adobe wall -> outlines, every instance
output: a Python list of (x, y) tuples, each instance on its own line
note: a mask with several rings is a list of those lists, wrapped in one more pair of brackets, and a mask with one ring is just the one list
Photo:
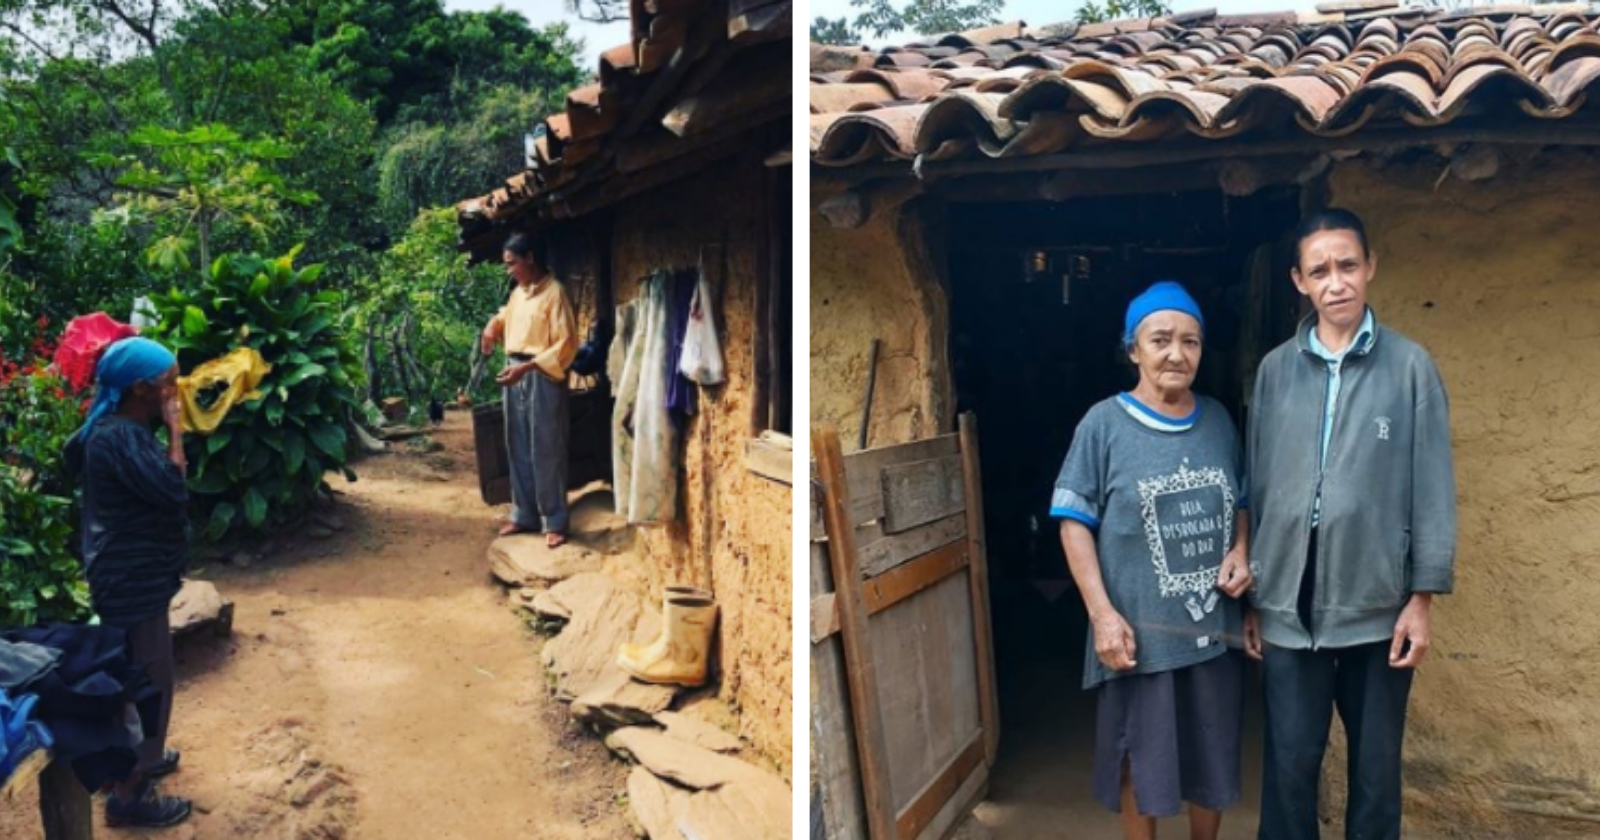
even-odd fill
[(671, 525), (639, 528), (638, 542), (651, 567), (651, 580), (635, 582), (647, 597), (659, 600), (666, 584), (687, 584), (712, 588), (721, 610), (718, 634), (721, 668), (720, 696), (739, 711), (742, 733), (788, 777), (792, 759), (792, 550), (791, 487), (746, 470), (743, 447), (753, 428), (759, 216), (763, 211), (760, 158), (741, 158), (617, 205), (612, 241), (612, 262), (616, 301), (622, 303), (638, 297), (639, 281), (657, 267), (694, 267), (703, 255), (721, 301), (717, 311), (728, 376), (726, 384), (701, 390), (700, 411), (685, 431), (682, 515)]

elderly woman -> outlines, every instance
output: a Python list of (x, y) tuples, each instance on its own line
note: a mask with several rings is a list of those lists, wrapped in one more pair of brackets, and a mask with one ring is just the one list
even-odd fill
[[(83, 553), (92, 604), (103, 624), (124, 630), (130, 659), (145, 668), (157, 691), (153, 720), (144, 721), (147, 736), (137, 748), (138, 760), (132, 776), (119, 783), (106, 802), (105, 819), (112, 826), (165, 827), (184, 821), (192, 811), (189, 800), (157, 794), (153, 781), (178, 770), (179, 754), (165, 748), (174, 692), (174, 660), (168, 621), (169, 604), (181, 587), (180, 577), (187, 565), (187, 492), (181, 418), (177, 394), (178, 364), (171, 351), (145, 338), (126, 338), (108, 347), (95, 368), (95, 398), (83, 427), (69, 440), (65, 455), (68, 467), (80, 477), (83, 488)], [(158, 422), (168, 430), (168, 441), (164, 446), (150, 428)]]
[(1223, 809), (1238, 801), (1244, 671), (1237, 647), (1245, 630), (1239, 598), (1252, 583), (1246, 555), (1248, 519), (1242, 494), (1242, 455), (1235, 426), (1221, 404), (1191, 391), (1201, 357), (1204, 322), (1198, 305), (1180, 284), (1163, 280), (1132, 301), (1125, 316), (1124, 347), (1140, 378), (1134, 389), (1097, 403), (1080, 423), (1054, 489), (1051, 516), (1060, 519), (1063, 547), (1092, 624), (1085, 666), (1084, 688), (1099, 690), (1093, 793), (1106, 808), (1119, 813), (1125, 838), (1154, 838), (1157, 817), (1176, 816), (1187, 801), (1192, 839), (1215, 840)]

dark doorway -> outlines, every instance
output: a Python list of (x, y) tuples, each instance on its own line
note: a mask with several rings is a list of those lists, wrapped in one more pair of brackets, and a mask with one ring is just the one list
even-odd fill
[[(1115, 820), (1090, 799), (1094, 718), (1094, 696), (1080, 690), (1087, 623), (1048, 510), (1053, 482), (1080, 418), (1097, 402), (1133, 385), (1137, 376), (1118, 346), (1127, 302), (1157, 279), (1179, 279), (1199, 301), (1207, 321), (1204, 351), (1195, 390), (1222, 401), (1242, 431), (1252, 374), (1262, 355), (1292, 334), (1298, 298), (1288, 279), (1291, 229), (1298, 217), (1298, 192), (1282, 188), (1241, 199), (1208, 192), (1091, 198), (1056, 203), (952, 204), (950, 254), (951, 355), (959, 411), (975, 411), (980, 420), (984, 499), (1003, 740), (988, 802), (979, 812), (1000, 837), (1119, 837)], [(1254, 827), (1253, 803), (1259, 789), (1259, 709), (1253, 709), (1245, 749), (1245, 816), (1225, 816), (1225, 837)]]

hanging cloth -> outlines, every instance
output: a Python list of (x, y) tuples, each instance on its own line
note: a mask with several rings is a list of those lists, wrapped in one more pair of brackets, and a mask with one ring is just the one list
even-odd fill
[(631, 524), (661, 524), (675, 518), (677, 510), (677, 446), (679, 434), (667, 405), (668, 376), (670, 273), (659, 271), (642, 281), (639, 296), (630, 310), (618, 308), (618, 338), (622, 343), (623, 357), (621, 375), (616, 378), (617, 395), (613, 418), (613, 478), (617, 512)]
[(666, 361), (667, 405), (681, 423), (687, 422), (687, 417), (697, 413), (697, 401), (698, 391), (694, 383), (685, 378), (679, 371), (691, 318), (691, 308), (696, 289), (694, 273), (680, 271), (669, 274), (669, 343)]
[[(240, 348), (222, 357), (202, 364), (189, 375), (178, 379), (178, 387), (183, 407), (183, 423), (185, 431), (209, 435), (215, 431), (232, 407), (238, 403), (262, 398), (263, 394), (258, 388), (272, 368), (255, 348)], [(224, 385), (223, 390), (208, 402), (202, 403), (202, 396), (219, 385)]]

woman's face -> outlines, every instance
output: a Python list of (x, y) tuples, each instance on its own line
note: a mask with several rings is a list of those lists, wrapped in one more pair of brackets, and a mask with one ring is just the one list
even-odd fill
[(129, 389), (125, 399), (131, 399), (152, 414), (159, 415), (164, 404), (176, 395), (179, 366), (175, 364), (157, 378), (136, 383)]
[(1194, 317), (1177, 311), (1163, 310), (1149, 315), (1138, 327), (1130, 357), (1139, 370), (1141, 383), (1163, 393), (1181, 393), (1190, 389), (1196, 375), (1202, 352), (1202, 340), (1200, 324)]
[(537, 272), (534, 267), (534, 259), (530, 256), (525, 258), (517, 256), (510, 251), (503, 251), (503, 261), (508, 275), (517, 283), (521, 285), (526, 285), (536, 282), (538, 278)]

